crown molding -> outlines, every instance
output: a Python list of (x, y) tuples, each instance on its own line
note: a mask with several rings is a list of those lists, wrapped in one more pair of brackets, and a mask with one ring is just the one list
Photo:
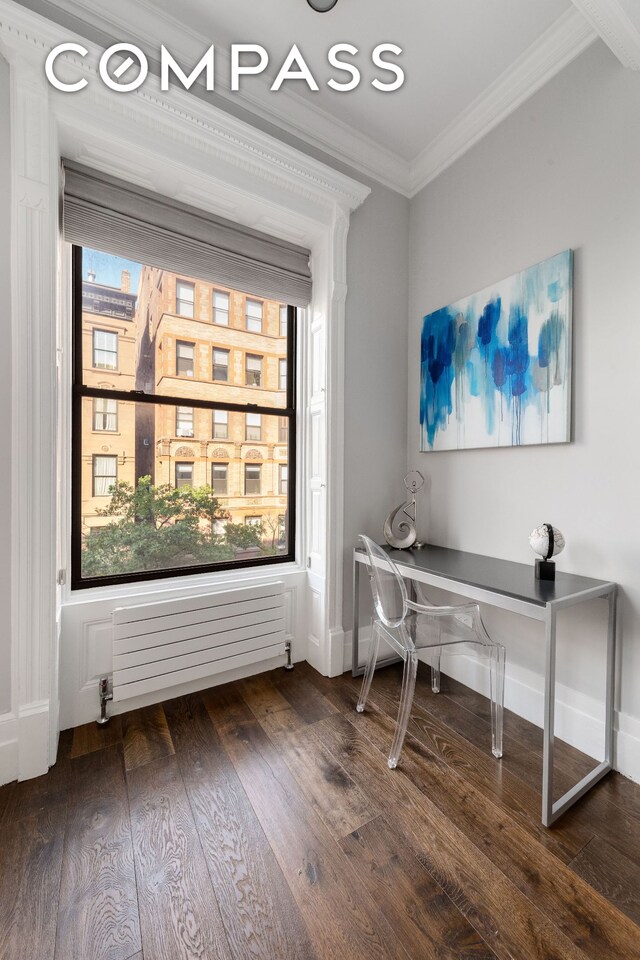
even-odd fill
[[(268, 88), (258, 87), (230, 92), (230, 57), (225, 45), (216, 46), (216, 93), (218, 99), (239, 106), (291, 136), (400, 193), (408, 195), (410, 165), (407, 160), (291, 90), (282, 88), (275, 98)], [(155, 6), (150, 0), (138, 0), (127, 4), (126, 21), (117, 11), (114, 5), (96, 8), (94, 0), (44, 0), (48, 9), (57, 8), (79, 22), (73, 26), (83, 36), (83, 25), (109, 42), (117, 42), (124, 38), (140, 47), (151, 62), (157, 60), (159, 47), (171, 37), (171, 53), (182, 63), (196, 62), (201, 57), (205, 43), (201, 34), (191, 29), (181, 21)]]
[[(407, 197), (411, 198), (465, 153), (597, 39), (598, 33), (577, 7), (618, 5), (618, 0), (573, 0), (575, 5), (562, 16), (411, 162), (371, 138), (360, 133), (293, 91), (281, 90), (276, 98), (261, 88), (231, 93), (228, 88), (228, 53), (223, 45), (216, 49), (216, 58), (221, 67), (217, 81), (217, 101), (239, 107), (311, 147)], [(126, 23), (113, 5), (96, 8), (92, 0), (34, 0), (45, 4), (48, 11), (58, 10), (75, 20), (74, 28), (81, 37), (86, 29), (105, 42), (114, 42), (124, 36), (139, 45), (151, 61), (157, 57), (158, 46), (170, 36), (172, 53), (185, 63), (194, 62), (202, 55), (203, 37), (146, 0), (128, 3)], [(234, 120), (234, 116), (221, 107), (213, 107), (201, 96), (183, 92), (185, 97)], [(235, 121), (246, 126), (251, 121)]]
[(634, 23), (618, 0), (573, 0), (574, 5), (588, 21), (624, 66), (636, 70), (640, 70), (640, 15), (637, 19), (637, 23)]
[(415, 195), (493, 129), (597, 39), (597, 35), (577, 10), (570, 8), (519, 58), (437, 137), (418, 156), (411, 166), (410, 197)]

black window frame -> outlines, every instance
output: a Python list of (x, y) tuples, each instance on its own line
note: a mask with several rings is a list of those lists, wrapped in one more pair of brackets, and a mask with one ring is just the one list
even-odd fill
[[(182, 576), (192, 576), (202, 573), (236, 570), (294, 562), (296, 558), (297, 500), (296, 472), (297, 456), (297, 406), (296, 360), (297, 354), (297, 307), (288, 305), (287, 340), (287, 377), (286, 408), (259, 404), (240, 404), (196, 399), (186, 396), (152, 394), (137, 390), (127, 391), (87, 386), (83, 381), (82, 270), (83, 247), (74, 245), (72, 249), (72, 314), (73, 336), (71, 532), (71, 590), (78, 590), (132, 583), (155, 581)], [(83, 464), (82, 439), (83, 401), (85, 397), (112, 399), (164, 407), (189, 405), (196, 409), (208, 409), (212, 418), (215, 409), (246, 414), (247, 412), (288, 419), (288, 444), (289, 490), (287, 516), (288, 540), (285, 552), (273, 556), (249, 557), (245, 559), (116, 575), (85, 577), (81, 575), (83, 534), (82, 511), (82, 486)], [(194, 343), (194, 375), (195, 371), (195, 347)]]

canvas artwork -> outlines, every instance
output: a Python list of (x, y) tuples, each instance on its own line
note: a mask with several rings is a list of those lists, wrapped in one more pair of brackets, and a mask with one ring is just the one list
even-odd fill
[(568, 442), (570, 438), (571, 386), (571, 341), (573, 265), (572, 251), (567, 250), (488, 288), (424, 317), (422, 329), (420, 403), (421, 451), (431, 451)]

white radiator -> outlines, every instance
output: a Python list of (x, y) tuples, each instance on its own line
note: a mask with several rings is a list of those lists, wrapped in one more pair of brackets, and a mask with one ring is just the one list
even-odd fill
[(119, 701), (213, 675), (274, 657), (285, 653), (285, 618), (283, 584), (276, 582), (261, 586), (236, 589), (187, 598), (168, 600), (115, 609), (112, 614), (113, 632), (113, 700)]

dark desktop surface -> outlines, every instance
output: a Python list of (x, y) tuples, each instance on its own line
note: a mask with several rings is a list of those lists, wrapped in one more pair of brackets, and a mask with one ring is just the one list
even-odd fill
[(429, 573), (517, 599), (532, 604), (543, 606), (552, 601), (565, 599), (587, 590), (604, 585), (609, 582), (567, 573), (556, 568), (556, 581), (536, 580), (533, 559), (530, 565), (431, 545), (401, 550), (381, 545), (394, 562), (419, 569)]

